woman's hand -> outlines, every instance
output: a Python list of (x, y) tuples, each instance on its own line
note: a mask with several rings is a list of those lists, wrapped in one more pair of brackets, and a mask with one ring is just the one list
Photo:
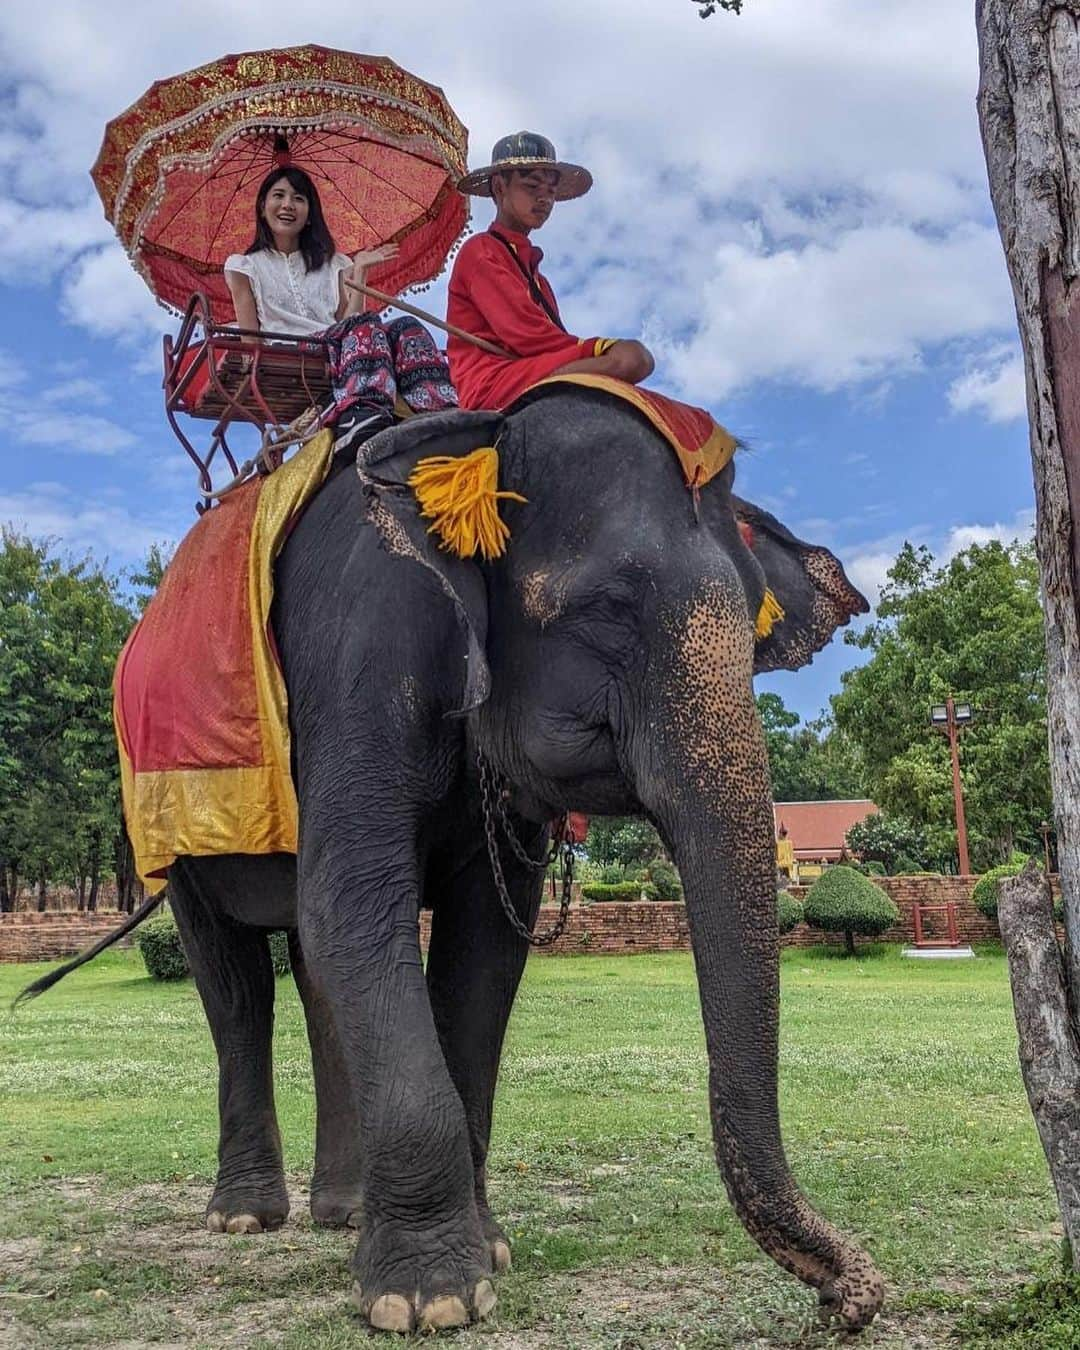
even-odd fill
[(362, 292), (352, 289), (347, 283), (363, 286), (366, 282), (368, 269), (375, 264), (390, 260), (398, 254), (399, 246), (395, 243), (389, 243), (370, 250), (360, 251), (353, 255), (351, 268), (343, 270), (340, 276), (341, 297), (338, 310), (339, 319), (362, 312), (365, 302), (365, 298)]
[(353, 255), (352, 262), (351, 279), (362, 283), (368, 268), (382, 262), (387, 261), (395, 257), (399, 251), (399, 245), (395, 243), (389, 243), (370, 250), (360, 251)]

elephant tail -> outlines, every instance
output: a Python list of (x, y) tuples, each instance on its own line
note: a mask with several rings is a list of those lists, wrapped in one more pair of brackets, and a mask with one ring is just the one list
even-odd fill
[(13, 1011), (21, 1005), (45, 992), (73, 971), (93, 959), (107, 948), (133, 931), (159, 907), (167, 895), (167, 890), (163, 889), (156, 894), (146, 899), (143, 904), (118, 927), (92, 946), (69, 961), (30, 984), (17, 995), (11, 1006)]

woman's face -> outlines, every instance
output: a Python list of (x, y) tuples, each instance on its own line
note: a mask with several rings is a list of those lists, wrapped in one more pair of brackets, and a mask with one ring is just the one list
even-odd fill
[(283, 176), (271, 185), (264, 202), (262, 215), (275, 238), (281, 236), (298, 237), (307, 222), (310, 208), (307, 196), (301, 191), (293, 187), (288, 178)]

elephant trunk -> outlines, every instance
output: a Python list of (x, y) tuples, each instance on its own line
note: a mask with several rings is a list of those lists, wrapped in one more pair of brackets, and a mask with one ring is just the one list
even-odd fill
[(781, 1142), (777, 1090), (779, 997), (779, 955), (771, 794), (765, 745), (754, 702), (751, 676), (752, 638), (740, 597), (717, 587), (670, 619), (673, 664), (655, 674), (648, 697), (659, 715), (651, 719), (653, 738), (638, 759), (638, 796), (662, 826), (682, 875), (709, 1058), (710, 1108), (715, 1150), (731, 1201), (748, 1232), (774, 1260), (819, 1291), (832, 1316), (852, 1330), (867, 1325), (881, 1308), (884, 1283), (869, 1257), (814, 1211), (791, 1177)]

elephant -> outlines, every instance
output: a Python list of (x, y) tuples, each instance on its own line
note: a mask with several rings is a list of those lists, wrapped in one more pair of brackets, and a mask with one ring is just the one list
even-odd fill
[[(286, 685), (300, 825), (297, 856), (179, 858), (168, 871), (169, 895), (219, 1054), (220, 1167), (205, 1219), (212, 1231), (274, 1230), (288, 1214), (270, 1066), (273, 983), (265, 930), (295, 928), (294, 963), (312, 1045), (317, 1105), (316, 1159), (310, 1199), (316, 1220), (357, 1227), (353, 1300), (372, 1327), (401, 1332), (457, 1326), (487, 1315), (495, 1301), (493, 1274), (509, 1267), (510, 1246), (487, 1202), (485, 1169), (501, 1043), (529, 948), (501, 909), (504, 899), (527, 927), (537, 920), (541, 873), (521, 859), (542, 857), (551, 821), (564, 811), (643, 815), (654, 823), (682, 874), (706, 1036), (714, 1151), (733, 1206), (751, 1236), (779, 1264), (818, 1290), (828, 1312), (847, 1328), (863, 1328), (880, 1309), (884, 1286), (871, 1258), (816, 1213), (798, 1189), (783, 1154), (777, 1105), (778, 945), (770, 781), (751, 680), (756, 671), (800, 666), (865, 604), (830, 552), (798, 541), (770, 515), (733, 496), (733, 463), (696, 495), (688, 491), (670, 449), (638, 412), (600, 392), (554, 387), (504, 413), (435, 413), (379, 433), (330, 478), (294, 528), (277, 563), (272, 627)], [(511, 536), (505, 555), (488, 563), (454, 556), (432, 535), (407, 482), (419, 459), (497, 445), (501, 483), (525, 500), (500, 504)], [(496, 844), (503, 884), (496, 885), (486, 843), (481, 764), (511, 823)], [(754, 638), (767, 581), (786, 614), (769, 636)], [(426, 970), (417, 937), (420, 907), (433, 910)]]

